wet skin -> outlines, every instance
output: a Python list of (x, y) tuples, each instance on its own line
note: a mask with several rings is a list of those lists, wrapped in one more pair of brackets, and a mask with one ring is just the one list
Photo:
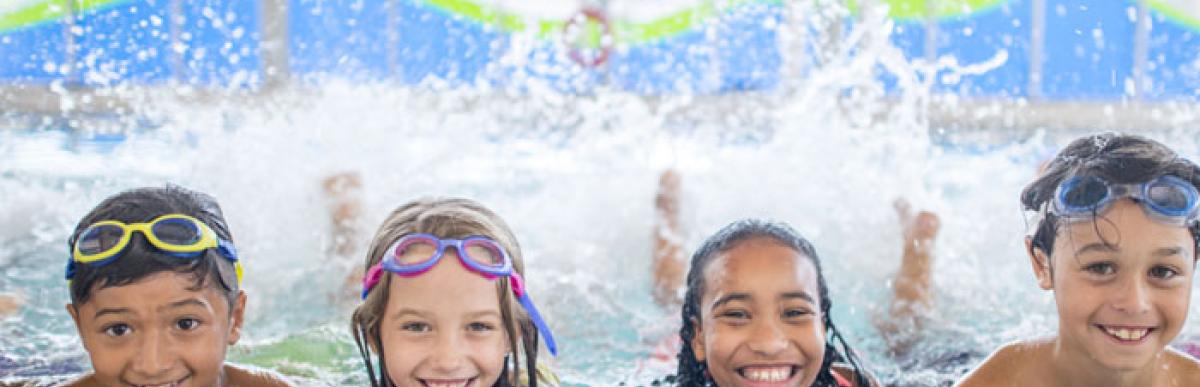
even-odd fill
[(1059, 318), (1058, 335), (1051, 338), (1014, 343), (1001, 348), (958, 384), (965, 387), (1034, 385), (1057, 386), (1200, 386), (1200, 363), (1167, 347), (1168, 343), (1178, 335), (1187, 316), (1196, 259), (1193, 239), (1187, 229), (1163, 223), (1148, 216), (1140, 205), (1129, 199), (1121, 199), (1095, 220), (1063, 224), (1058, 230), (1051, 256), (1039, 249), (1030, 248), (1030, 259), (1040, 287), (1054, 292)]
[(696, 359), (707, 363), (709, 371), (716, 384), (723, 387), (810, 386), (820, 372), (825, 346), (824, 328), (821, 317), (816, 270), (810, 259), (793, 249), (770, 239), (756, 238), (744, 241), (713, 259), (704, 270), (706, 288), (700, 300), (701, 316), (692, 344)]
[(388, 299), (380, 329), (383, 352), (389, 378), (399, 386), (441, 387), (446, 386), (492, 386), (499, 378), (510, 346), (501, 315), (500, 302), (496, 283), (466, 269), (461, 263), (454, 249), (447, 249), (443, 258), (429, 271), (413, 277), (402, 277), (391, 274)]
[(95, 289), (88, 301), (79, 305), (67, 305), (92, 362), (95, 372), (75, 383), (81, 385), (123, 386), (226, 386), (227, 382), (224, 361), (227, 347), (236, 343), (240, 336), (246, 297), (240, 293), (232, 306), (209, 282), (198, 288), (192, 275), (161, 271), (127, 285)]

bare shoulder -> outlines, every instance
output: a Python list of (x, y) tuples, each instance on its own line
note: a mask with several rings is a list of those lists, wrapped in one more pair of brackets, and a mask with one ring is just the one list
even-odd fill
[(1169, 348), (1166, 351), (1167, 361), (1169, 365), (1167, 368), (1176, 382), (1174, 385), (1187, 386), (1200, 386), (1200, 361), (1188, 355), (1173, 349)]
[(68, 387), (82, 387), (101, 386), (95, 379), (93, 373), (89, 373), (77, 378), (69, 381), (61, 386)]
[(832, 372), (851, 382), (856, 387), (871, 387), (882, 386), (882, 384), (876, 379), (874, 375), (867, 371), (863, 370), (863, 374), (867, 377), (869, 385), (865, 386), (859, 385), (857, 380), (856, 380), (854, 368), (845, 363), (833, 363), (830, 368)]
[(280, 374), (269, 370), (230, 364), (224, 366), (228, 387), (290, 387), (294, 385)]
[(1009, 343), (996, 350), (975, 369), (969, 373), (954, 386), (959, 387), (986, 387), (1032, 385), (1036, 384), (1037, 365), (1040, 359), (1044, 359), (1052, 345), (1052, 341), (1048, 339), (1039, 339)]

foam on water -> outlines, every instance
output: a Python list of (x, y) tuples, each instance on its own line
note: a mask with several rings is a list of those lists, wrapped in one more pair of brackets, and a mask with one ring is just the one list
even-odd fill
[[(683, 212), (687, 249), (729, 221), (746, 217), (768, 217), (790, 222), (816, 245), (832, 288), (835, 320), (883, 379), (929, 386), (955, 375), (908, 369), (890, 359), (869, 320), (886, 307), (887, 282), (899, 263), (900, 231), (890, 202), (900, 196), (941, 214), (943, 224), (937, 247), (938, 329), (952, 339), (925, 341), (931, 352), (964, 348), (986, 352), (1006, 341), (1054, 333), (1056, 318), (1051, 296), (1037, 289), (1022, 250), (1024, 224), (1016, 196), (1041, 159), (1070, 136), (1035, 136), (990, 144), (987, 153), (935, 146), (923, 109), (929, 98), (928, 71), (946, 71), (956, 63), (909, 63), (887, 42), (888, 24), (878, 12), (866, 16), (835, 43), (814, 44), (843, 13), (796, 9), (784, 43), (822, 54), (788, 59), (792, 75), (778, 90), (758, 94), (645, 97), (602, 88), (586, 95), (562, 94), (536, 84), (488, 84), (456, 90), (325, 82), (317, 86), (292, 88), (268, 98), (197, 104), (130, 94), (144, 101), (131, 114), (155, 123), (156, 128), (130, 134), (126, 140), (103, 151), (63, 149), (59, 132), (0, 133), (0, 283), (0, 290), (23, 293), (29, 304), (18, 316), (0, 322), (0, 352), (21, 364), (62, 363), (87, 368), (86, 357), (62, 306), (67, 300), (62, 274), (66, 238), (77, 220), (104, 197), (137, 186), (173, 183), (213, 194), (222, 204), (246, 268), (249, 316), (244, 337), (230, 357), (336, 386), (366, 383), (347, 329), (350, 303), (339, 291), (342, 275), (356, 265), (372, 231), (390, 210), (420, 196), (468, 196), (487, 204), (510, 222), (526, 252), (529, 288), (560, 339), (561, 357), (552, 361), (564, 380), (573, 384), (610, 385), (620, 381), (643, 382), (658, 376), (636, 371), (658, 340), (675, 331), (678, 317), (651, 303), (649, 267), (654, 193), (659, 172), (674, 167), (683, 177)], [(357, 171), (364, 178), (362, 235), (353, 262), (331, 262), (327, 201), (321, 194), (321, 178), (342, 171)], [(1198, 148), (1185, 132), (1152, 134), (1190, 155)], [(874, 74), (882, 68), (900, 79), (901, 89), (888, 95)], [(0, 375), (52, 375), (26, 366)], [(1193, 318), (1184, 333), (1200, 333)]]

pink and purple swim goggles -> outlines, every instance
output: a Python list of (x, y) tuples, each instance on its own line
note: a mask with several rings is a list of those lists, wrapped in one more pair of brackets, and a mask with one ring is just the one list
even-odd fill
[(501, 277), (507, 277), (512, 291), (539, 331), (545, 338), (546, 345), (552, 355), (557, 355), (557, 345), (550, 330), (526, 292), (522, 276), (513, 269), (512, 260), (501, 246), (492, 239), (482, 236), (470, 236), (460, 240), (439, 238), (430, 234), (416, 233), (403, 236), (389, 247), (379, 262), (368, 270), (363, 280), (362, 299), (366, 298), (372, 288), (381, 280), (385, 270), (403, 277), (413, 277), (425, 273), (437, 264), (443, 256), (447, 247), (454, 247), (458, 253), (459, 261), (465, 268), (491, 280)]

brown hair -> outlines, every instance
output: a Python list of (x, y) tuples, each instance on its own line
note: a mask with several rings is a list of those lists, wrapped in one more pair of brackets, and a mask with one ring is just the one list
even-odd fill
[[(423, 198), (405, 204), (393, 211), (379, 228), (370, 245), (363, 268), (364, 272), (378, 263), (389, 246), (404, 235), (415, 233), (427, 233), (443, 238), (462, 238), (474, 235), (485, 236), (499, 243), (511, 257), (515, 271), (524, 275), (523, 259), (519, 245), (511, 230), (497, 214), (475, 201), (461, 198)], [(495, 386), (519, 386), (518, 380), (527, 378), (529, 386), (536, 387), (538, 378), (537, 363), (538, 340), (537, 331), (529, 317), (514, 299), (508, 281), (495, 281), (500, 302), (501, 317), (509, 342), (510, 352), (507, 364)], [(384, 349), (380, 340), (380, 323), (388, 301), (388, 289), (394, 276), (384, 275), (381, 280), (354, 311), (351, 321), (351, 328), (373, 386), (395, 386), (387, 375), (384, 359)], [(370, 356), (370, 351), (375, 351), (379, 369), (376, 375)], [(520, 378), (522, 359), (527, 374)], [(517, 337), (523, 338), (519, 350), (517, 344)]]

